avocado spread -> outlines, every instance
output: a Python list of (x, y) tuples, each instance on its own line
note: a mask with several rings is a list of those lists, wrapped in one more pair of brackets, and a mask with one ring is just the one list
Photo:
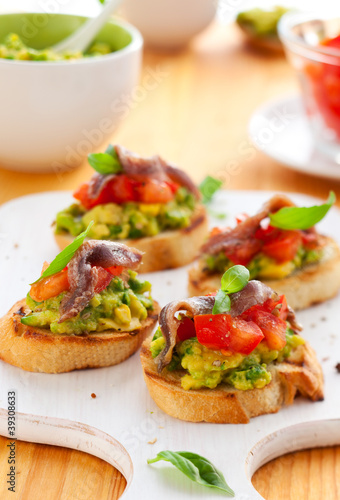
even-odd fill
[(75, 317), (58, 324), (60, 316), (59, 310), (60, 304), (66, 292), (61, 293), (57, 296), (39, 303), (34, 301), (28, 293), (26, 301), (32, 312), (21, 319), (22, 324), (43, 328), (49, 328), (52, 333), (67, 335), (79, 335), (84, 333), (99, 332), (111, 329), (126, 332), (139, 329), (143, 320), (148, 316), (148, 310), (153, 309), (153, 302), (150, 295), (151, 285), (148, 281), (142, 281), (137, 278), (137, 273), (129, 271), (130, 278), (127, 284), (120, 277), (114, 277), (107, 288), (93, 297), (88, 305)]
[(0, 44), (0, 58), (4, 59), (28, 61), (51, 61), (74, 60), (86, 57), (95, 57), (109, 54), (113, 51), (109, 44), (102, 42), (96, 42), (92, 44), (88, 50), (84, 53), (80, 51), (76, 52), (70, 52), (58, 53), (49, 48), (41, 50), (36, 50), (25, 45), (18, 35), (14, 33), (10, 33), (4, 40), (2, 44)]
[[(319, 248), (314, 250), (309, 250), (301, 245), (296, 254), (294, 259), (290, 261), (279, 263), (274, 259), (260, 253), (253, 258), (246, 267), (247, 267), (250, 273), (250, 279), (282, 279), (290, 275), (295, 271), (300, 269), (305, 266), (320, 261), (323, 255), (323, 249)], [(206, 255), (203, 257), (205, 264), (204, 272), (216, 272), (223, 273), (235, 264), (232, 261), (228, 259), (224, 253), (221, 252), (216, 255)]]
[(186, 188), (182, 187), (177, 190), (174, 200), (164, 204), (150, 204), (131, 202), (122, 204), (110, 203), (98, 205), (88, 211), (80, 204), (76, 203), (56, 215), (56, 234), (67, 232), (74, 236), (80, 234), (88, 225), (90, 221), (95, 221), (87, 237), (94, 239), (118, 239), (137, 238), (156, 235), (162, 231), (169, 229), (177, 229), (189, 227), (195, 207), (195, 198)]
[(277, 36), (277, 25), (279, 21), (284, 14), (290, 10), (290, 9), (281, 6), (277, 6), (269, 10), (265, 10), (258, 8), (254, 8), (250, 10), (239, 13), (237, 17), (236, 21), (240, 26), (244, 26), (250, 28), (254, 34), (260, 37)]
[[(174, 350), (172, 360), (167, 369), (171, 371), (185, 369), (186, 373), (181, 377), (181, 384), (184, 390), (197, 389), (204, 387), (213, 388), (222, 383), (228, 384), (240, 390), (246, 390), (256, 388), (262, 388), (271, 382), (271, 374), (267, 367), (272, 362), (280, 362), (289, 356), (294, 349), (305, 343), (303, 338), (295, 334), (291, 328), (287, 325), (286, 336), (286, 346), (280, 351), (270, 350), (264, 339), (249, 356), (236, 353), (230, 356), (225, 356), (219, 351), (214, 351), (200, 344), (196, 337), (177, 343)], [(150, 345), (151, 354), (154, 359), (165, 348), (165, 340), (159, 327)]]

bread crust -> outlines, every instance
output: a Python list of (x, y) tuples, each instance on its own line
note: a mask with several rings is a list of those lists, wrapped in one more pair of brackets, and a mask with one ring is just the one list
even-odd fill
[[(324, 237), (325, 243), (325, 254), (322, 260), (318, 263), (309, 265), (286, 278), (274, 280), (260, 280), (278, 293), (286, 296), (288, 304), (295, 310), (300, 310), (306, 308), (334, 297), (338, 292), (340, 288), (340, 250), (338, 245), (332, 238)], [(220, 283), (221, 275), (217, 273), (212, 274), (208, 274), (203, 271), (203, 262), (200, 260), (197, 265), (189, 270), (189, 279), (188, 290), (190, 296), (200, 296), (215, 291), (220, 288)]]
[(143, 342), (140, 354), (145, 381), (151, 396), (157, 405), (170, 416), (183, 420), (193, 422), (227, 423), (236, 424), (249, 422), (250, 418), (265, 414), (278, 412), (282, 406), (292, 404), (295, 397), (298, 393), (315, 401), (323, 400), (323, 377), (322, 370), (315, 353), (308, 343), (296, 349), (296, 360), (291, 359), (282, 363), (268, 365), (268, 368), (272, 375), (272, 381), (262, 389), (256, 389), (241, 391), (223, 383), (214, 389), (203, 388), (198, 390), (185, 391), (181, 386), (180, 382), (181, 372), (170, 372), (165, 369), (160, 375), (157, 371), (156, 364), (152, 358), (149, 347), (151, 341), (151, 337)]
[(17, 302), (4, 317), (0, 318), (0, 359), (8, 363), (28, 371), (47, 373), (61, 373), (79, 369), (105, 367), (120, 363), (132, 355), (139, 348), (143, 341), (152, 331), (156, 323), (160, 308), (157, 302), (154, 302), (154, 308), (143, 322), (140, 330), (129, 332), (117, 332), (113, 330), (81, 335), (66, 335), (54, 334), (46, 329), (27, 326), (21, 323), (21, 317), (30, 311), (24, 299)]
[[(194, 212), (189, 226), (182, 229), (164, 231), (155, 236), (135, 239), (118, 240), (120, 242), (144, 252), (142, 264), (138, 273), (145, 273), (180, 267), (189, 264), (196, 258), (202, 243), (208, 232), (208, 219), (204, 205), (198, 205)], [(66, 232), (61, 234), (55, 234), (56, 241), (61, 251), (75, 239)]]

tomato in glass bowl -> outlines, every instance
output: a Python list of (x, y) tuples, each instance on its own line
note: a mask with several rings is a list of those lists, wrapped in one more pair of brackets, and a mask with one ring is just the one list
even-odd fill
[(318, 14), (295, 12), (291, 12), (284, 15), (279, 24), (278, 29), (279, 35), (289, 60), (296, 71), (300, 82), (302, 93), (302, 98), (310, 127), (315, 140), (315, 144), (318, 149), (338, 163), (340, 163), (340, 19), (326, 14)]

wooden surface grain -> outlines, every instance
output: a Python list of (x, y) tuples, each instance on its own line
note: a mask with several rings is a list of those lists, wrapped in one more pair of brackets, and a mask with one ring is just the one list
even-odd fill
[(103, 460), (78, 451), (60, 447), (55, 447), (18, 441), (16, 443), (16, 483), (15, 492), (9, 491), (6, 476), (9, 471), (8, 457), (10, 440), (0, 436), (0, 500), (18, 499), (24, 500), (115, 500), (121, 496), (126, 486), (126, 482), (123, 476), (113, 467)]
[(259, 469), (254, 475), (252, 480), (253, 484), (259, 493), (267, 500), (318, 500), (322, 499), (333, 500), (340, 500), (340, 446), (328, 448), (318, 448), (311, 450), (306, 450), (286, 455), (268, 463)]
[[(265, 101), (297, 90), (295, 76), (284, 58), (256, 52), (244, 45), (242, 37), (235, 28), (214, 25), (196, 39), (188, 49), (175, 53), (159, 53), (146, 51), (141, 82), (128, 106), (127, 118), (112, 138), (112, 142), (119, 143), (141, 154), (160, 154), (185, 169), (198, 182), (208, 173), (222, 179), (226, 189), (266, 189), (301, 192), (326, 198), (330, 189), (334, 190), (340, 200), (340, 184), (291, 171), (256, 151), (247, 137), (247, 124), (250, 116), (256, 107)], [(110, 466), (82, 453), (48, 446), (18, 443), (20, 470), (17, 478), (18, 494), (6, 496), (3, 479), (7, 472), (6, 441), (3, 437), (0, 441), (0, 498), (16, 498), (32, 500), (59, 499), (90, 499), (105, 500), (118, 498), (125, 486), (125, 479)], [(254, 483), (265, 498), (279, 500), (311, 500), (322, 498), (329, 500), (340, 498), (339, 474), (340, 470), (339, 448), (293, 454), (289, 458), (279, 459), (279, 466), (270, 463), (255, 474)], [(73, 189), (82, 181), (90, 178), (91, 168), (85, 163), (73, 172), (57, 172), (45, 175), (24, 174), (0, 169), (0, 203), (22, 195), (49, 190)], [(97, 144), (92, 144), (91, 151), (98, 150)]]

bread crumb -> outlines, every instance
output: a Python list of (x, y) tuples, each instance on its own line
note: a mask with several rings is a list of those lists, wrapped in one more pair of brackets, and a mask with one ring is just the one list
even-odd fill
[(163, 426), (159, 426), (159, 429), (164, 429), (164, 427)]
[(91, 398), (95, 399), (97, 397), (95, 393), (91, 393)]
[(322, 361), (325, 362), (329, 360), (329, 356), (327, 357), (322, 358)]
[(155, 439), (148, 441), (148, 444), (152, 445), (156, 443), (157, 442), (157, 438), (153, 438)]
[(14, 243), (14, 248), (17, 248), (15, 249), (19, 248), (19, 244), (18, 243)]

